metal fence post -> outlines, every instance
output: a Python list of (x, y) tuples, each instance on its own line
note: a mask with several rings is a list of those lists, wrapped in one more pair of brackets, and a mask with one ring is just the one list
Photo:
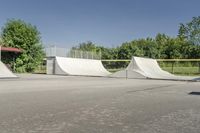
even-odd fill
[(13, 70), (15, 73), (15, 57), (13, 57)]
[(76, 49), (74, 53), (75, 53), (75, 59), (77, 57), (76, 54), (77, 54)]
[(0, 47), (0, 62), (1, 60), (1, 45)]
[(198, 70), (199, 72), (200, 75), (200, 62), (198, 62), (199, 68)]
[(126, 68), (126, 81), (128, 78), (128, 70)]
[(100, 55), (99, 53), (100, 59), (101, 60), (102, 59), (101, 55), (102, 57), (101, 48), (100, 50)]
[(174, 73), (174, 62), (172, 62), (172, 73)]
[(86, 52), (87, 54), (87, 60), (88, 58), (88, 52)]

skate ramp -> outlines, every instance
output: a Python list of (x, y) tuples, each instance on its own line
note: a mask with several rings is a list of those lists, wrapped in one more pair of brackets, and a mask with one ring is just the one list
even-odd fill
[(175, 80), (182, 80), (191, 81), (195, 81), (199, 80), (199, 77), (181, 76), (177, 76), (170, 73), (166, 71), (162, 70), (155, 59), (145, 58), (137, 57), (133, 57), (130, 63), (126, 69), (115, 73), (110, 76), (113, 77), (130, 78), (141, 78), (158, 79)]
[(12, 73), (6, 66), (5, 64), (0, 61), (0, 78), (13, 78), (18, 77)]
[(102, 60), (85, 59), (75, 58), (59, 57), (55, 57), (55, 74), (62, 75), (75, 75), (92, 76), (108, 76), (110, 73), (104, 67), (101, 61)]

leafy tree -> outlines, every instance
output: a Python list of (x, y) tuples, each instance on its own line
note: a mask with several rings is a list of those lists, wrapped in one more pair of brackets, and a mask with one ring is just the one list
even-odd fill
[(167, 59), (173, 59), (182, 58), (182, 55), (180, 51), (181, 50), (181, 46), (180, 43), (178, 43), (176, 39), (172, 38), (170, 40), (169, 38), (167, 49), (166, 47), (165, 54), (167, 55)]
[(129, 43), (129, 42), (124, 43), (119, 47), (118, 52), (118, 59), (131, 59), (133, 55), (134, 56), (141, 56), (143, 55), (143, 51), (144, 50), (140, 49), (141, 48), (137, 46), (137, 41), (133, 41)]
[(73, 47), (72, 49), (80, 50), (85, 51), (96, 51), (97, 47), (95, 46), (97, 45), (90, 41), (87, 42), (84, 42), (79, 44), (77, 47)]
[(179, 28), (179, 32), (178, 36), (183, 40), (185, 40), (185, 39), (190, 42), (197, 45), (200, 45), (200, 16), (196, 17), (193, 17), (192, 21), (190, 22), (185, 24), (181, 23)]
[(98, 46), (95, 46), (97, 45), (90, 41), (87, 42), (84, 42), (79, 44), (78, 46), (74, 47), (72, 47), (72, 51), (73, 50), (88, 51), (96, 53), (98, 56), (101, 52), (102, 47)]
[(136, 40), (136, 46), (139, 47), (140, 50), (144, 52), (143, 53), (139, 55), (135, 55), (137, 56), (141, 56), (153, 58), (156, 58), (158, 52), (157, 51), (157, 47), (155, 41), (151, 38), (148, 38), (144, 39)]
[(155, 38), (155, 42), (157, 47), (157, 53), (158, 51), (156, 59), (157, 58), (167, 58), (166, 52), (165, 52), (168, 46), (168, 44), (170, 37), (164, 34), (162, 34), (158, 33)]
[(1, 37), (0, 38), (0, 46), (3, 45), (3, 41)]
[(43, 48), (41, 42), (41, 38), (40, 33), (35, 26), (31, 25), (32, 24), (27, 23), (22, 20), (10, 19), (12, 20), (8, 20), (4, 27), (2, 29), (2, 34), (1, 32), (2, 39), (5, 45), (11, 47), (21, 48), (24, 51), (16, 58), (15, 67), (15, 71), (20, 72), (33, 72), (43, 60), (44, 52), (43, 53)]
[(110, 48), (100, 47), (102, 55), (102, 59), (117, 59), (118, 49), (119, 48)]

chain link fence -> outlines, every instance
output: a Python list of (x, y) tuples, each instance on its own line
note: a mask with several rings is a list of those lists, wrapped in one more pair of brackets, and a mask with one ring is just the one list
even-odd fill
[(45, 49), (46, 57), (52, 57), (57, 56), (62, 57), (77, 58), (88, 59), (92, 59), (101, 60), (101, 52), (97, 52), (93, 51), (95, 52), (86, 51), (76, 50), (64, 48), (59, 48), (61, 47), (52, 46), (54, 47), (46, 47)]

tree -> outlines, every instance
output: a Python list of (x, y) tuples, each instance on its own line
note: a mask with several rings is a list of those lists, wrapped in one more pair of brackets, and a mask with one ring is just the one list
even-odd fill
[(2, 39), (5, 45), (11, 47), (21, 48), (24, 51), (16, 58), (15, 67), (15, 71), (18, 72), (33, 72), (43, 60), (44, 54), (42, 45), (41, 40), (40, 32), (37, 30), (36, 26), (30, 25), (32, 24), (27, 23), (22, 20), (11, 19), (10, 21), (9, 19), (2, 29), (2, 34), (1, 32)]
[(97, 47), (96, 46), (93, 42), (89, 41), (88, 42), (84, 42), (79, 44), (77, 47), (73, 47), (72, 49), (80, 50), (85, 51), (96, 51)]
[(193, 17), (192, 21), (188, 23), (184, 24), (181, 23), (179, 29), (179, 35), (178, 33), (179, 38), (182, 38), (180, 39), (185, 40), (191, 42), (191, 43), (196, 45), (200, 45), (200, 16), (196, 17)]
[(167, 58), (167, 56), (165, 52), (168, 46), (168, 44), (170, 37), (164, 34), (162, 34), (158, 33), (155, 38), (155, 42), (158, 50), (158, 52), (157, 56), (158, 54), (157, 58)]
[(143, 48), (142, 50), (139, 46), (138, 48), (138, 41), (136, 40), (129, 43), (129, 42), (124, 43), (119, 47), (118, 54), (118, 59), (131, 59), (133, 55), (134, 56), (143, 56)]
[(3, 41), (1, 37), (0, 38), (0, 47), (3, 43)]
[(181, 45), (178, 41), (177, 38), (171, 38), (168, 40), (167, 47), (165, 50), (165, 55), (167, 55), (167, 59), (178, 59), (182, 58), (182, 53), (180, 52), (181, 50)]

